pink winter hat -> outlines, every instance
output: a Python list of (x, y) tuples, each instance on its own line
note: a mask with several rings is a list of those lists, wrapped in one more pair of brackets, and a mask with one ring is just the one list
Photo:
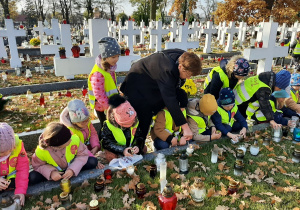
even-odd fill
[(127, 128), (132, 126), (135, 121), (136, 116), (136, 112), (129, 102), (127, 101), (125, 101), (125, 102), (121, 104), (117, 107), (113, 109), (114, 117), (116, 121), (120, 126), (125, 127)]
[(11, 126), (6, 123), (0, 123), (0, 153), (5, 152), (11, 150), (15, 147), (15, 139), (14, 132)]

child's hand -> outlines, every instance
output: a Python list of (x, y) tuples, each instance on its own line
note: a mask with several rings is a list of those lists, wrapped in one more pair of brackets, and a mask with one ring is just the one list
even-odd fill
[(177, 137), (173, 137), (171, 141), (171, 146), (173, 147), (178, 145), (178, 138)]
[(17, 198), (18, 196), (20, 200), (20, 205), (23, 206), (24, 206), (25, 202), (25, 195), (23, 194), (17, 194), (13, 197)]
[(132, 149), (133, 154), (137, 154), (139, 152), (139, 148), (136, 146), (135, 145)]
[(50, 176), (53, 181), (57, 181), (63, 178), (62, 177), (63, 172), (61, 172), (54, 170), (56, 171), (52, 171)]
[(98, 152), (99, 148), (97, 146), (93, 148), (90, 152), (94, 155)]
[(124, 156), (127, 156), (132, 157), (132, 154), (128, 151), (133, 149), (130, 147), (126, 148), (123, 152)]
[(216, 132), (212, 132), (211, 136), (211, 140), (213, 140), (220, 139), (222, 135), (221, 131), (220, 133), (218, 133), (215, 131)]
[(98, 163), (98, 164), (96, 168), (98, 169), (102, 169), (106, 166), (104, 165), (99, 162)]
[(67, 179), (67, 180), (71, 178), (71, 177), (75, 175), (74, 174), (73, 170), (69, 169), (68, 168), (62, 176), (63, 179)]
[(240, 132), (240, 136), (241, 134), (243, 137), (244, 139), (246, 136), (246, 134), (247, 130), (244, 126)]
[(0, 178), (0, 191), (7, 189), (8, 185), (9, 187), (9, 182), (5, 179), (1, 177)]
[(186, 138), (184, 136), (180, 138), (179, 145), (181, 146), (186, 144)]
[(229, 131), (227, 134), (227, 136), (237, 142), (239, 137), (239, 135), (230, 133)]

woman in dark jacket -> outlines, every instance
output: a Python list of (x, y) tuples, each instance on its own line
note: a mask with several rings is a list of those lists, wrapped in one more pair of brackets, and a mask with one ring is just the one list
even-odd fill
[(250, 68), (248, 61), (240, 56), (233, 56), (229, 61), (226, 59), (221, 60), (220, 65), (220, 66), (213, 68), (208, 74), (205, 81), (204, 86), (204, 94), (210, 93), (211, 94), (215, 96), (216, 100), (218, 100), (221, 89), (229, 87), (229, 88), (234, 89), (234, 88), (238, 82), (248, 75)]
[(155, 53), (138, 61), (133, 64), (120, 89), (127, 97), (129, 101), (136, 111), (139, 121), (139, 127), (145, 140), (148, 133), (152, 118), (152, 116), (156, 115), (159, 111), (165, 107), (167, 107), (176, 125), (177, 126), (181, 126), (183, 131), (183, 137), (190, 141), (193, 135), (182, 112), (181, 112), (177, 98), (176, 92), (176, 88), (181, 87), (184, 83), (184, 79), (200, 74), (201, 70), (201, 62), (198, 56), (193, 53), (186, 52), (179, 49), (171, 49)]

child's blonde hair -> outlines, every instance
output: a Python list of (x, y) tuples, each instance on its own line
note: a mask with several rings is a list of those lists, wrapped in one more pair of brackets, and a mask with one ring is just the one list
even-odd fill
[(243, 58), (239, 55), (236, 55), (232, 57), (228, 62), (226, 66), (226, 70), (228, 78), (231, 78), (231, 76), (233, 72), (236, 61), (240, 58)]

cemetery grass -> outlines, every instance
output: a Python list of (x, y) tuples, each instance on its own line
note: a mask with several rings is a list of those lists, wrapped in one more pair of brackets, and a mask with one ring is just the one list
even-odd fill
[[(231, 145), (229, 139), (218, 140), (201, 145), (189, 158), (189, 173), (184, 176), (180, 175), (175, 171), (171, 161), (178, 167), (179, 152), (167, 157), (168, 165), (167, 176), (168, 182), (172, 184), (174, 190), (177, 194), (179, 200), (177, 205), (178, 209), (239, 209), (296, 209), (300, 204), (299, 164), (289, 163), (291, 156), (292, 149), (294, 145), (288, 138), (279, 143), (273, 143), (267, 148), (261, 144), (262, 138), (260, 134), (256, 134), (254, 138), (259, 139), (260, 152), (258, 156), (251, 156), (249, 152), (249, 148), (244, 158), (245, 168), (243, 176), (237, 177), (233, 174), (233, 166), (235, 159), (233, 155), (227, 151), (224, 160), (214, 164), (210, 163), (211, 150), (216, 143), (219, 147), (225, 146), (233, 149), (239, 145)], [(87, 182), (81, 186), (73, 186), (72, 199), (73, 206), (70, 209), (80, 209), (84, 209), (79, 207), (89, 203), (93, 198), (99, 199), (100, 209), (124, 209), (124, 197), (127, 193), (130, 199), (135, 198), (128, 209), (160, 209), (157, 197), (159, 188), (159, 172), (154, 180), (150, 178), (147, 170), (145, 169), (148, 165), (153, 164), (153, 161), (144, 161), (136, 167), (135, 173), (139, 176), (140, 182), (144, 183), (149, 193), (147, 197), (143, 199), (137, 199), (136, 195), (132, 189), (126, 189), (128, 183), (132, 180), (138, 180), (137, 177), (133, 178), (128, 176), (125, 171), (113, 172), (113, 182), (107, 184), (108, 190), (96, 193), (93, 188), (95, 180), (89, 180), (90, 185), (86, 186)], [(56, 197), (62, 191), (59, 189), (55, 189), (49, 192), (43, 192), (38, 196), (27, 196), (25, 209), (29, 209), (38, 206), (42, 209), (49, 209), (50, 205), (55, 205), (54, 201)], [(191, 198), (187, 193), (188, 187), (192, 184), (195, 177), (201, 177), (204, 182), (208, 194), (203, 207), (197, 207), (192, 204)], [(237, 194), (231, 195), (226, 194), (230, 178), (240, 181), (241, 184)], [(261, 179), (259, 183), (254, 179), (247, 178), (250, 182), (244, 179), (250, 174), (258, 174), (259, 171)], [(295, 173), (298, 177), (296, 178), (283, 174), (283, 171), (287, 174)], [(244, 140), (251, 144), (253, 143), (254, 137)], [(220, 167), (220, 162), (226, 162), (225, 167)], [(52, 199), (52, 202), (45, 203), (46, 198)], [(281, 161), (284, 156), (289, 161)], [(205, 167), (206, 173), (203, 169), (198, 163)], [(270, 178), (274, 178), (274, 183), (271, 183)], [(274, 169), (274, 175), (270, 172)], [(282, 173), (278, 168), (283, 169)], [(243, 142), (238, 144), (248, 144)], [(285, 145), (285, 149), (281, 148)]]

